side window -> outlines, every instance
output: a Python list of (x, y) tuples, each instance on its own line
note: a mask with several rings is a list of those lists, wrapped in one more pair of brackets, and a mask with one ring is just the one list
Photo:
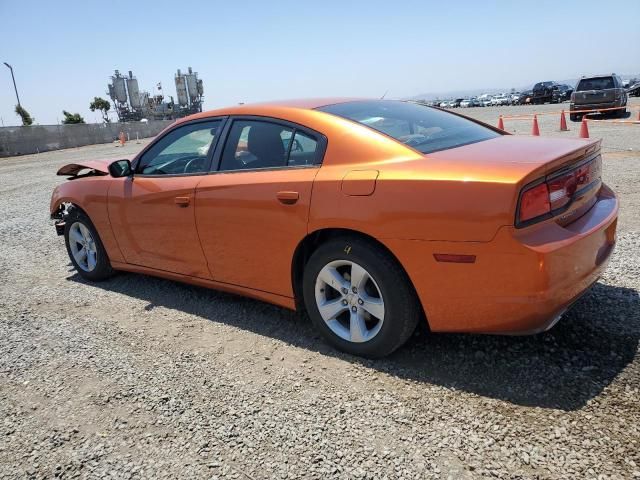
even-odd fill
[(189, 174), (207, 172), (209, 165), (208, 158), (209, 150), (214, 147), (223, 120), (214, 120), (186, 125), (175, 129), (162, 138), (143, 154), (136, 168), (136, 173), (149, 175), (178, 174)]
[(310, 136), (300, 131), (296, 131), (293, 137), (293, 142), (289, 151), (289, 156), (288, 165), (291, 166), (312, 165), (316, 163), (317, 156), (318, 142)]
[(286, 166), (288, 149), (293, 133), (293, 129), (274, 123), (250, 120), (235, 120), (232, 125), (222, 155), (220, 170), (224, 171), (278, 167)]

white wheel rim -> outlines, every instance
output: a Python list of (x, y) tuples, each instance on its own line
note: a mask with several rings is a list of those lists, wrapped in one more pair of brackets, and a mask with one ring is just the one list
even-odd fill
[(321, 316), (331, 331), (344, 340), (355, 343), (363, 343), (371, 340), (379, 333), (384, 320), (385, 308), (381, 290), (369, 272), (357, 263), (345, 260), (339, 260), (328, 263), (319, 273), (316, 280), (315, 291), (316, 305)]
[(80, 222), (76, 222), (71, 225), (69, 232), (69, 243), (72, 255), (76, 263), (83, 271), (90, 272), (95, 269), (97, 262), (97, 252), (95, 242), (90, 231), (85, 225)]

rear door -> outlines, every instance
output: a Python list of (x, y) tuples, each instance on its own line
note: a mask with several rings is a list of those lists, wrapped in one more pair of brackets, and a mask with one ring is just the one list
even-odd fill
[(291, 281), (291, 265), (296, 247), (306, 235), (313, 182), (319, 168), (326, 145), (325, 137), (304, 127), (279, 120), (260, 117), (235, 117), (227, 127), (226, 141), (216, 152), (217, 168), (198, 184), (196, 192), (196, 221), (205, 257), (214, 280), (290, 297), (293, 295)]
[(209, 171), (216, 142), (225, 119), (191, 122), (172, 129), (151, 145), (135, 162), (133, 176), (120, 179), (109, 190), (109, 217), (117, 236), (118, 244), (127, 263), (206, 279), (211, 277), (200, 243), (196, 227), (194, 202), (196, 186)]

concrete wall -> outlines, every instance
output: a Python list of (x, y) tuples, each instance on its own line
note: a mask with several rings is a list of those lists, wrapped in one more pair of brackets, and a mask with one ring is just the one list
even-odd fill
[(151, 137), (156, 135), (173, 121), (167, 120), (165, 121), (157, 121), (126, 123), (93, 124), (56, 125), (17, 127), (0, 127), (0, 157), (29, 154), (53, 150), (77, 147), (87, 145), (112, 142), (117, 139), (121, 131), (129, 135), (130, 140), (135, 140), (137, 134), (139, 138)]

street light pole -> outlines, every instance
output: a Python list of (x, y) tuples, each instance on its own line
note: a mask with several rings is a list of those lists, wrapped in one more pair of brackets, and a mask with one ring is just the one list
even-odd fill
[(7, 63), (8, 62), (3, 62), (5, 66), (6, 66), (10, 69), (13, 82), (14, 88), (16, 95), (19, 108), (20, 106), (20, 102), (18, 93), (15, 80), (14, 74), (12, 66)]

